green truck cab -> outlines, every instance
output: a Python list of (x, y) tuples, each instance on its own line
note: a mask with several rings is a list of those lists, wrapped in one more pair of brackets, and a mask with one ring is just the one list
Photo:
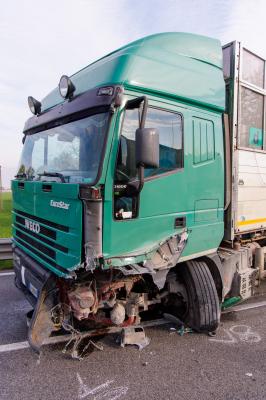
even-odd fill
[[(232, 298), (248, 298), (251, 294), (258, 271), (246, 260), (239, 270), (239, 259), (250, 260), (252, 248), (239, 245), (239, 238), (224, 242), (226, 213), (230, 212), (232, 181), (232, 154), (231, 139), (225, 114), (226, 87), (224, 79), (222, 49), (218, 40), (186, 33), (162, 33), (138, 40), (106, 56), (78, 72), (70, 78), (63, 76), (58, 87), (40, 102), (30, 96), (29, 105), (34, 115), (24, 126), (23, 150), (17, 175), (12, 183), (13, 199), (13, 244), (16, 285), (24, 292), (34, 309), (29, 328), (29, 342), (37, 351), (45, 338), (55, 331), (71, 323), (86, 322), (89, 328), (116, 325), (121, 327), (140, 323), (143, 313), (159, 305), (162, 309), (175, 315), (197, 331), (214, 331), (219, 324), (222, 301)], [(250, 283), (245, 291), (243, 282), (244, 276)], [(236, 240), (239, 248), (233, 248)]]

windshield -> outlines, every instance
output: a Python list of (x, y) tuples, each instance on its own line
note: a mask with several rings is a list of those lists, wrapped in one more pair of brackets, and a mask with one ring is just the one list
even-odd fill
[(56, 174), (63, 176), (65, 182), (72, 183), (91, 183), (95, 181), (97, 176), (106, 135), (109, 117), (109, 113), (101, 113), (43, 131), (31, 135), (27, 135), (24, 145), (18, 171), (18, 177), (22, 177), (33, 180), (50, 180), (57, 179)]

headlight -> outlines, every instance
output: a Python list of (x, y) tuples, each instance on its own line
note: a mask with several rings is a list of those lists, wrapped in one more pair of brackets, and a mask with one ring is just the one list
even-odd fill
[(75, 86), (74, 85), (68, 76), (64, 75), (63, 75), (60, 80), (59, 85), (59, 91), (61, 96), (66, 99), (67, 98), (71, 98), (75, 90)]
[(31, 96), (29, 96), (28, 99), (28, 104), (31, 112), (35, 115), (40, 114), (41, 110), (41, 102), (40, 102)]

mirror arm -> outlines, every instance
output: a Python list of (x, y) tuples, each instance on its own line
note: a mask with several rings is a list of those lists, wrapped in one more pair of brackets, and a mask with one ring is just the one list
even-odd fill
[[(126, 109), (133, 109), (138, 107), (139, 108), (141, 103), (143, 102), (143, 108), (140, 121), (140, 129), (144, 129), (145, 125), (146, 118), (148, 106), (148, 100), (147, 96), (143, 96), (136, 99), (130, 100), (127, 102)], [(144, 166), (140, 164), (137, 168), (138, 172), (138, 182), (139, 180), (138, 187), (134, 189), (139, 193), (140, 193), (144, 185)]]
[[(146, 96), (143, 96), (143, 109), (141, 117), (140, 126), (140, 127), (142, 130), (145, 126), (146, 117), (147, 113), (148, 105), (148, 100)], [(138, 192), (139, 194), (142, 190), (144, 185), (144, 167), (143, 165), (139, 165), (138, 168), (138, 175), (139, 181)]]
[(144, 185), (144, 167), (143, 165), (139, 165), (138, 170), (138, 176), (139, 180), (138, 193), (140, 193)]
[(143, 111), (141, 116), (140, 127), (142, 130), (145, 126), (146, 117), (147, 113), (148, 105), (148, 100), (146, 96), (143, 96)]

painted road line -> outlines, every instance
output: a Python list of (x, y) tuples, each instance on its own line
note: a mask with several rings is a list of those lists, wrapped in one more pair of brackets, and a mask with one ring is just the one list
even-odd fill
[(13, 272), (1, 272), (0, 274), (0, 278), (2, 276), (10, 276), (16, 274)]
[[(30, 346), (28, 342), (24, 341), (25, 342), (20, 342), (8, 344), (0, 345), (0, 353), (8, 352), (13, 351), (29, 348)], [(73, 336), (70, 334), (65, 334), (67, 335), (62, 335), (51, 337), (44, 341), (43, 345), (51, 345), (66, 342), (70, 340)], [(141, 324), (144, 328), (149, 327), (153, 327), (162, 325), (169, 324), (169, 321), (163, 319), (154, 320), (145, 322)], [(104, 330), (97, 329), (88, 333), (83, 333), (82, 336), (86, 337), (99, 336)], [(106, 334), (114, 333), (118, 333), (121, 331), (121, 327), (111, 327), (106, 329), (105, 328)]]
[(266, 305), (266, 301), (260, 301), (262, 302), (258, 302), (249, 304), (243, 304), (236, 306), (233, 307), (226, 310), (221, 313), (225, 314), (231, 312), (236, 312), (243, 311), (251, 309), (253, 309), (261, 307), (265, 307)]
[[(231, 312), (237, 312), (262, 307), (266, 307), (266, 301), (261, 301), (263, 302), (258, 302), (250, 304), (236, 306), (222, 312), (225, 314)], [(0, 353), (8, 352), (28, 348), (30, 347), (29, 343), (26, 341), (20, 342), (10, 344), (0, 345)], [(51, 337), (44, 341), (43, 345), (51, 345), (65, 342), (71, 339), (72, 335), (67, 333), (66, 335), (62, 335)], [(167, 324), (171, 323), (165, 319), (159, 319), (145, 322), (141, 324), (144, 328), (149, 327), (153, 327)], [(111, 327), (106, 330), (108, 334), (113, 333), (118, 333), (121, 331), (121, 327)], [(100, 329), (93, 331), (89, 334), (84, 333), (82, 336), (86, 337), (100, 335)]]
[(16, 350), (20, 350), (23, 349), (28, 348), (30, 347), (28, 342), (26, 341), (22, 342), (19, 342), (10, 344), (0, 345), (0, 353), (8, 352)]

